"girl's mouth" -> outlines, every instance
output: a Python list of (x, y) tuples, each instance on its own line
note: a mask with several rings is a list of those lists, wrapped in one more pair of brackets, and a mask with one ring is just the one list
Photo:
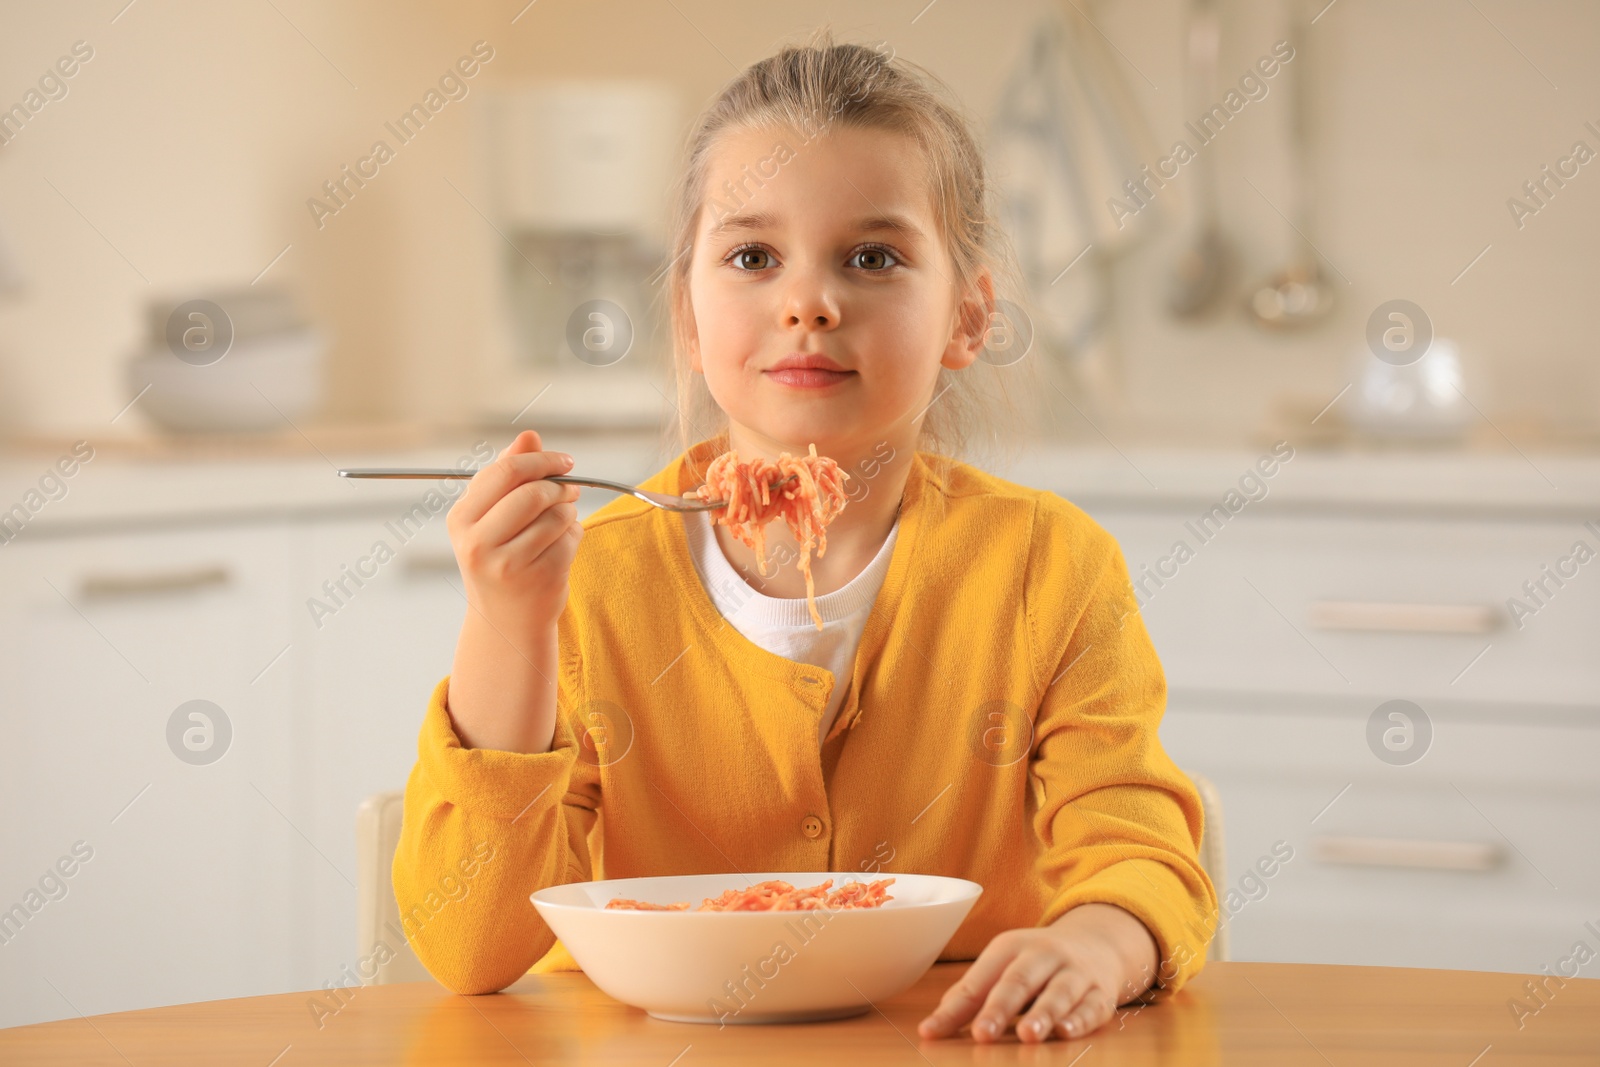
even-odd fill
[(796, 388), (813, 389), (830, 387), (854, 376), (856, 371), (833, 371), (816, 368), (788, 368), (762, 372), (779, 383)]

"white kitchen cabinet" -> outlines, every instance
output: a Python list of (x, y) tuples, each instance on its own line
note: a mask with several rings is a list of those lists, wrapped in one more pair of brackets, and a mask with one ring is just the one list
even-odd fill
[[(0, 949), (0, 1026), (201, 999), (318, 988), (356, 960), (354, 812), (364, 796), (404, 786), (428, 694), (448, 670), (465, 606), (441, 514), (403, 538), (389, 525), (404, 508), (352, 517), (16, 541), (0, 551), (5, 669), (9, 679), (0, 805), (27, 816), (0, 824), (7, 909), (81, 839), (94, 853), (65, 883), (66, 897), (46, 903)], [(233, 729), (225, 756), (204, 766), (182, 763), (167, 746), (166, 722), (178, 705), (200, 697), (221, 707)], [(367, 558), (379, 539), (396, 549), (395, 558), (377, 567)], [(348, 574), (375, 570), (358, 588)], [(310, 600), (333, 608), (313, 614)], [(322, 583), (344, 583), (330, 595)]]
[[(1577, 520), (1441, 519), (1309, 511), (1243, 513), (1202, 545), (1182, 511), (1101, 507), (1093, 513), (1120, 541), (1135, 581), (1144, 578), (1142, 613), (1168, 677), (1169, 703), (1162, 742), (1177, 762), (1214, 780), (1226, 812), (1230, 887), (1245, 901), (1231, 920), (1233, 958), (1534, 971), (1567, 953), (1600, 902), (1600, 695), (1600, 560), (1577, 571), (1519, 628), (1504, 605), (1579, 539), (1598, 542)], [(1368, 744), (1368, 720), (1381, 705), (1395, 699), (1413, 702), (1429, 718), (1432, 734), (1425, 756), (1404, 766), (1385, 763)], [(1239, 886), (1239, 879), (1281, 840), (1296, 853), (1273, 877)], [(1168, 562), (1160, 585), (1148, 576), (1181, 538), (1198, 548), (1185, 563)], [(1394, 631), (1393, 603), (1446, 609), (1435, 613), (1401, 609), (1398, 624), (1435, 628)]]
[[(415, 530), (391, 524), (403, 508), (354, 519), (320, 521), (308, 527), (308, 553), (286, 592), (292, 601), (296, 650), (301, 656), (308, 684), (306, 765), (307, 800), (312, 812), (310, 835), (331, 862), (319, 869), (309, 938), (315, 966), (313, 985), (338, 978), (342, 967), (357, 963), (354, 818), (359, 803), (371, 794), (403, 788), (417, 756), (417, 738), (431, 689), (448, 673), (467, 606), (441, 514)], [(346, 578), (337, 603), (322, 587), (352, 573), (364, 584)], [(396, 554), (387, 563), (377, 564), (374, 546), (381, 542)]]
[[(1410, 765), (1392, 766), (1374, 758), (1366, 743), (1367, 707), (1347, 701), (1284, 697), (1234, 701), (1180, 697), (1173, 701), (1163, 728), (1163, 743), (1181, 764), (1205, 772), (1218, 786), (1226, 810), (1229, 886), (1238, 893), (1231, 929), (1233, 958), (1532, 971), (1565, 955), (1600, 901), (1600, 855), (1593, 828), (1600, 823), (1600, 727), (1568, 713), (1525, 708), (1495, 714), (1463, 704), (1433, 708), (1433, 739), (1426, 755)], [(1246, 873), (1280, 841), (1294, 851), (1270, 878), (1243, 879)]]
[[(307, 916), (308, 881), (318, 861), (299, 834), (307, 805), (297, 800), (296, 748), (306, 728), (285, 663), (272, 663), (289, 641), (289, 529), (281, 523), (16, 540), (0, 548), (0, 583), (5, 589), (3, 748), (0, 753), (0, 853), (5, 859), (0, 908), (21, 904), (79, 840), (93, 855), (64, 880), (66, 896), (45, 902), (0, 945), (0, 1026), (194, 1000), (278, 992), (300, 984), (308, 960), (300, 933)], [(179, 705), (198, 699), (214, 702), (232, 728), (222, 757), (202, 766), (180, 760), (168, 746), (168, 719)], [(212, 716), (211, 753), (223, 748), (218, 716)], [(198, 750), (208, 742), (203, 730), (189, 738)]]
[[(1600, 703), (1600, 657), (1592, 654), (1600, 628), (1600, 559), (1581, 567), (1518, 627), (1506, 608), (1508, 598), (1526, 599), (1522, 583), (1542, 577), (1541, 568), (1565, 556), (1579, 538), (1600, 549), (1600, 539), (1576, 520), (1510, 521), (1494, 517), (1455, 519), (1275, 513), (1267, 502), (1259, 513), (1244, 511), (1203, 546), (1189, 530), (1187, 512), (1098, 510), (1095, 515), (1118, 537), (1136, 583), (1148, 591), (1142, 611), (1174, 688), (1256, 692), (1300, 692), (1503, 702)], [(1414, 618), (1415, 631), (1386, 630), (1381, 616), (1364, 621), (1352, 606), (1398, 604), (1453, 610), (1435, 622)], [(1172, 578), (1147, 578), (1182, 538), (1197, 549), (1189, 562), (1164, 564)], [(1344, 605), (1352, 618), (1329, 620), (1331, 608)], [(1487, 625), (1473, 630), (1473, 610)]]
[[(240, 468), (156, 465), (119, 472), (95, 467), (102, 497), (84, 487), (0, 550), (0, 662), (7, 684), (0, 722), (9, 737), (0, 764), (0, 887), (0, 910), (19, 904), (79, 840), (94, 854), (62, 882), (67, 893), (19, 919), (0, 945), (0, 1026), (205, 999), (322, 988), (356, 961), (354, 821), (365, 796), (404, 787), (428, 695), (449, 668), (466, 605), (444, 524), (445, 510), (412, 512), (436, 482), (358, 484), (332, 478), (320, 463), (248, 471), (251, 492), (240, 493)], [(210, 764), (184, 763), (168, 748), (167, 721), (179, 704), (198, 699), (214, 702), (232, 725), (226, 754)], [(594, 472), (636, 480), (652, 465), (648, 447), (594, 449)], [(151, 499), (190, 500), (186, 514), (162, 515)], [(372, 465), (445, 463), (430, 457), (375, 458)], [(612, 497), (592, 492), (579, 505), (585, 516)], [(395, 554), (378, 563), (378, 541)]]

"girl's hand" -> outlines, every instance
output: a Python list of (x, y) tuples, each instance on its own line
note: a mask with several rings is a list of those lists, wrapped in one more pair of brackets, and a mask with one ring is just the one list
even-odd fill
[(552, 627), (566, 605), (568, 576), (582, 533), (575, 503), (580, 488), (544, 479), (570, 471), (573, 464), (570, 455), (542, 451), (538, 433), (524, 430), (492, 463), (478, 472), (448, 514), (446, 523), (471, 606), (501, 633), (509, 637)]
[(1139, 919), (1111, 904), (1086, 904), (1072, 909), (1050, 927), (1006, 930), (994, 937), (964, 975), (946, 992), (936, 1010), (919, 1024), (918, 1034), (926, 1039), (949, 1036), (971, 1019), (974, 1040), (987, 1043), (1002, 1038), (1015, 1016), (1027, 1009), (1015, 1027), (1020, 1042), (1041, 1042), (1054, 1036), (1080, 1039), (1111, 1019), (1117, 1006), (1147, 989), (1158, 965), (1156, 943)]

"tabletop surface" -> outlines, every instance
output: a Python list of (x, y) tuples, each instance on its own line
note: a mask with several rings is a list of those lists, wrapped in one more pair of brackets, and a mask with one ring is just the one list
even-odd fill
[[(76, 1019), (0, 1031), (0, 1063), (289, 1067), (308, 1065), (621, 1063), (681, 1067), (703, 1064), (913, 1064), (998, 1063), (1112, 1065), (1421, 1065), (1488, 1067), (1522, 1063), (1545, 1066), (1600, 1064), (1600, 980), (1459, 971), (1293, 964), (1212, 962), (1169, 1002), (1141, 1009), (1127, 1008), (1099, 1031), (1078, 1040), (1021, 1046), (1011, 1034), (1001, 1043), (977, 1046), (968, 1035), (933, 1042), (918, 1039), (915, 1026), (969, 963), (936, 964), (913, 988), (854, 1019), (803, 1025), (702, 1025), (661, 1022), (611, 999), (577, 971), (525, 977), (502, 995), (459, 997), (430, 982), (346, 989), (342, 1006), (332, 1012), (328, 994), (297, 993), (201, 1003)], [(1536, 1000), (1525, 985), (1535, 977), (1546, 983)], [(1509, 1006), (1515, 999), (1527, 1009), (1519, 1017)]]

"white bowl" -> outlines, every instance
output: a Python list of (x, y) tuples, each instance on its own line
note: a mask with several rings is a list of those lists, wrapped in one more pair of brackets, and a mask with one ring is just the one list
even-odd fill
[(125, 378), (128, 399), (143, 394), (138, 403), (148, 417), (164, 428), (182, 432), (248, 432), (284, 430), (319, 407), (323, 397), (323, 368), (327, 339), (308, 328), (236, 341), (221, 359), (208, 365), (190, 365), (162, 347), (135, 355), (126, 365)]
[[(780, 872), (632, 878), (573, 883), (540, 890), (530, 897), (538, 912), (591, 980), (608, 995), (663, 1020), (710, 1023), (787, 1023), (842, 1018), (870, 1011), (873, 1003), (909, 989), (933, 964), (983, 891), (978, 883), (951, 877), (894, 873), (868, 877), (859, 873)], [(849, 881), (874, 881), (878, 877), (894, 877), (886, 904), (872, 908), (752, 912), (662, 912), (604, 908), (616, 896), (663, 904), (687, 901), (692, 908), (726, 890), (777, 878), (803, 888), (831, 878), (835, 889)]]

